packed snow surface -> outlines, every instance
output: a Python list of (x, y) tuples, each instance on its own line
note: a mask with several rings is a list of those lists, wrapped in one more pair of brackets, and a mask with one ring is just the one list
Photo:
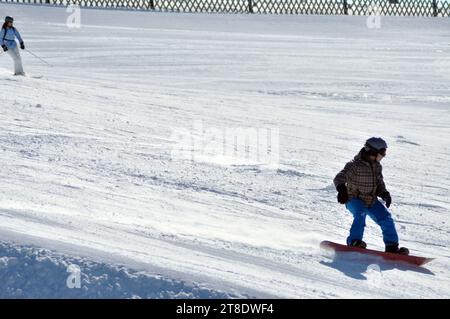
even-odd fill
[[(381, 28), (367, 28), (367, 17), (185, 14), (83, 9), (81, 13), (81, 28), (69, 28), (66, 22), (69, 15), (65, 8), (1, 4), (0, 15), (13, 15), (29, 50), (51, 64), (52, 68), (25, 51), (21, 51), (27, 77), (13, 77), (10, 57), (0, 53), (0, 240), (0, 297), (228, 298), (233, 297), (319, 298), (450, 298), (450, 19), (433, 18), (381, 17)], [(392, 211), (402, 242), (413, 254), (436, 258), (422, 269), (354, 255), (332, 256), (318, 248), (321, 240), (345, 241), (352, 218), (336, 200), (332, 178), (360, 149), (366, 137), (383, 136), (390, 145), (384, 164), (384, 178), (393, 197)], [(274, 132), (272, 146), (279, 156), (269, 164), (257, 159), (218, 156), (208, 148), (223, 144), (222, 135), (210, 133), (237, 130)], [(180, 132), (190, 132), (208, 151), (191, 157), (183, 153)], [(365, 238), (372, 249), (384, 249), (379, 228), (368, 219)], [(76, 263), (81, 271), (82, 287), (76, 290), (66, 287), (67, 267)]]

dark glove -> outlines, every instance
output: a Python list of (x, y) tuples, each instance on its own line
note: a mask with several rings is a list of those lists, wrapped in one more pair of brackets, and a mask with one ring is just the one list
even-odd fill
[(336, 187), (336, 188), (338, 192), (337, 199), (340, 204), (345, 204), (349, 201), (349, 197), (346, 185), (345, 184), (341, 184)]
[(3, 50), (4, 52), (8, 51), (8, 49), (6, 45), (2, 45)]
[(20, 43), (20, 47), (23, 51), (25, 48), (24, 42), (22, 42)]
[(387, 208), (389, 208), (391, 206), (392, 200), (391, 196), (389, 192), (386, 192), (382, 194), (381, 197), (385, 202)]

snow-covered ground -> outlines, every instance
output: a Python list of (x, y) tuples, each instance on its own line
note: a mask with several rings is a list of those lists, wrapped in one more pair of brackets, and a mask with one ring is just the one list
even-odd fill
[[(68, 13), (62, 8), (1, 4), (0, 15), (13, 15), (29, 49), (54, 65), (50, 67), (22, 51), (26, 71), (32, 75), (43, 75), (43, 79), (14, 77), (9, 57), (0, 53), (0, 240), (0, 297), (210, 297), (367, 298), (450, 298), (450, 45), (450, 19), (382, 17), (380, 29), (368, 29), (365, 17), (325, 16), (198, 15), (85, 9), (81, 13), (81, 29), (69, 29), (66, 24)], [(391, 145), (384, 163), (384, 174), (394, 201), (392, 209), (403, 244), (415, 254), (437, 258), (421, 270), (356, 256), (334, 257), (319, 249), (320, 240), (345, 241), (352, 217), (336, 202), (332, 178), (372, 134), (385, 137)], [(200, 126), (208, 132), (242, 128), (278, 131), (272, 142), (279, 153), (278, 165), (212, 156), (196, 156), (194, 162), (180, 155), (179, 133)], [(68, 289), (66, 283), (68, 264), (77, 264), (82, 274), (82, 288)], [(383, 249), (379, 228), (369, 220), (365, 239), (372, 248)]]
[(0, 273), (1, 283), (0, 298), (58, 298), (62, 297), (69, 298), (165, 298), (233, 298), (238, 297), (226, 293), (222, 293), (193, 284), (131, 270), (124, 265), (113, 265), (106, 263), (93, 262), (85, 258), (57, 254), (49, 250), (23, 246), (15, 244), (0, 242)]

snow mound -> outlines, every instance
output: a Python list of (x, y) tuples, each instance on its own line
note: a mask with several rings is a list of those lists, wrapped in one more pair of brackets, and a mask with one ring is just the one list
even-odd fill
[(78, 257), (70, 257), (45, 249), (0, 242), (0, 298), (158, 298), (229, 298), (233, 296), (181, 281), (173, 280), (157, 275), (150, 275), (129, 269), (121, 265), (115, 265), (97, 262)]

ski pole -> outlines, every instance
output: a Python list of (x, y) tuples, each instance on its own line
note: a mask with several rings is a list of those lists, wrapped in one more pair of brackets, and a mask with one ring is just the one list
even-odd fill
[(51, 67), (53, 67), (53, 65), (52, 65), (40, 57), (38, 56), (28, 49), (26, 49), (27, 52), (36, 58), (43, 62)]

